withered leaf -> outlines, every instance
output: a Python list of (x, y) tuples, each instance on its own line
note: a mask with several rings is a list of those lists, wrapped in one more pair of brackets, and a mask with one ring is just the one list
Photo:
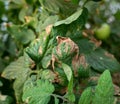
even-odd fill
[(72, 61), (72, 65), (74, 70), (74, 74), (77, 78), (78, 74), (78, 70), (81, 66), (81, 65), (85, 68), (83, 69), (87, 69), (88, 65), (88, 63), (87, 63), (84, 55), (79, 55), (81, 56), (76, 55), (73, 59)]

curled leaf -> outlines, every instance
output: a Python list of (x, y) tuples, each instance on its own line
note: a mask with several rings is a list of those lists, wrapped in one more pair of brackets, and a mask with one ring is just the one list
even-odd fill
[(52, 65), (54, 69), (54, 63), (57, 62), (61, 62), (59, 61), (64, 60), (68, 58), (68, 57), (72, 57), (71, 56), (79, 53), (79, 46), (78, 48), (77, 44), (74, 43), (70, 38), (57, 36), (56, 38), (57, 40), (58, 45), (56, 47), (55, 46), (53, 50), (52, 61)]
[(78, 47), (70, 38), (57, 36), (57, 40), (58, 44), (56, 48), (55, 46), (55, 50), (54, 50), (57, 57), (60, 58), (64, 58), (68, 56), (69, 56), (74, 53), (79, 53), (79, 48)]

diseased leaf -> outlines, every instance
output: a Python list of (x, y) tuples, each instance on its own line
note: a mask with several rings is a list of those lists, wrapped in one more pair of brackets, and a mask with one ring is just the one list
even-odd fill
[(57, 42), (58, 44), (55, 48), (54, 46), (53, 53), (53, 58), (56, 58), (53, 60), (57, 61), (55, 60), (60, 61), (61, 61), (70, 65), (71, 64), (72, 56), (74, 56), (74, 55), (79, 53), (79, 50), (77, 45), (69, 38), (57, 36)]
[(93, 88), (89, 87), (85, 89), (80, 97), (78, 104), (91, 104), (92, 98), (93, 97), (92, 93), (92, 89)]
[(30, 65), (26, 64), (25, 60), (23, 56), (22, 56), (20, 57), (19, 58), (19, 59), (13, 62), (5, 68), (2, 74), (2, 76), (8, 79), (13, 80), (11, 79), (16, 79), (20, 77), (22, 76), (20, 75), (26, 76), (27, 74), (25, 73), (28, 73), (30, 69), (29, 68), (28, 66)]
[(52, 82), (54, 81), (55, 77), (55, 73), (54, 73), (49, 69), (45, 70), (44, 69), (41, 73), (41, 79), (48, 80)]
[(91, 65), (89, 66), (91, 66), (96, 70), (100, 72), (102, 72), (106, 69), (111, 70), (109, 71), (114, 72), (119, 71), (120, 67), (120, 65), (116, 59), (110, 54), (102, 49), (98, 48), (100, 49), (97, 49), (94, 51), (87, 54), (85, 54), (87, 62)]
[(29, 88), (24, 90), (23, 97), (22, 96), (23, 100), (23, 101), (27, 101), (28, 103), (29, 104), (48, 104), (48, 103), (50, 99), (50, 97), (54, 90), (55, 90), (54, 87), (49, 81), (45, 80), (46, 81), (42, 80), (37, 80), (36, 83), (36, 85), (32, 86)]
[(3, 77), (10, 80), (14, 79), (15, 80), (13, 86), (14, 88), (17, 101), (17, 102), (21, 102), (22, 91), (24, 82), (26, 81), (27, 76), (28, 76), (30, 71), (28, 63), (25, 61), (25, 57), (21, 56), (23, 57), (21, 57), (17, 60), (16, 61), (11, 63), (10, 65), (6, 67), (2, 74), (2, 78)]
[(58, 77), (56, 81), (56, 83), (57, 81), (59, 85), (60, 84), (62, 86), (67, 86), (68, 84), (68, 80), (66, 75), (63, 69), (61, 68), (56, 68), (54, 69), (56, 74), (57, 73), (58, 73)]
[(44, 31), (42, 34), (41, 33), (39, 39), (34, 40), (30, 45), (31, 46), (27, 47), (25, 51), (31, 58), (32, 59), (36, 62), (40, 62), (40, 61), (45, 53), (48, 43), (49, 39), (48, 33), (47, 35)]
[(88, 63), (87, 63), (84, 55), (78, 55), (80, 56), (77, 55), (73, 57), (72, 62), (72, 66), (74, 73), (74, 74), (77, 78), (78, 76), (80, 77), (84, 77), (87, 76), (85, 77), (89, 76), (89, 67)]
[(113, 104), (114, 100), (114, 88), (112, 82), (112, 80), (109, 70), (105, 70), (107, 71), (104, 71), (102, 75), (100, 77), (98, 81), (98, 85), (96, 86), (94, 99), (93, 100), (93, 104)]

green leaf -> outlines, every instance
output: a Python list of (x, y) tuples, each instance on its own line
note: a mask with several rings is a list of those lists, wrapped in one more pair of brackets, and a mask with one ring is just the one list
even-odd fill
[(82, 13), (83, 10), (81, 9), (79, 10), (67, 18), (67, 19), (59, 21), (54, 24), (54, 26), (58, 26), (62, 24), (70, 24), (79, 18), (79, 17)]
[(33, 31), (32, 30), (27, 28), (28, 27), (22, 27), (17, 25), (13, 25), (9, 27), (8, 30), (12, 37), (16, 40), (24, 45), (24, 44), (28, 44), (30, 42), (35, 39), (35, 35)]
[(75, 103), (75, 96), (73, 92), (73, 77), (72, 75), (70, 82), (68, 84), (68, 90), (65, 96), (69, 101), (73, 103), (74, 101)]
[(26, 8), (22, 8), (19, 13), (18, 17), (20, 21), (25, 22), (25, 16), (27, 15), (26, 12), (28, 9)]
[(59, 36), (63, 36), (70, 35), (68, 36), (72, 35), (73, 36), (77, 33), (75, 32), (79, 30), (79, 34), (81, 29), (85, 24), (88, 16), (88, 10), (85, 8), (82, 9), (80, 9), (73, 14), (69, 17), (63, 20), (59, 21), (54, 24), (53, 32), (55, 37), (59, 35)]
[(55, 21), (56, 23), (59, 18), (56, 14), (55, 16), (51, 16), (47, 17), (47, 19), (43, 22), (45, 23), (42, 23), (41, 27), (40, 25), (40, 30), (43, 30), (48, 26), (55, 23)]
[(95, 50), (96, 48), (95, 44), (91, 42), (87, 39), (82, 39), (84, 38), (80, 39), (79, 38), (77, 39), (78, 38), (74, 39), (75, 43), (79, 46), (79, 51), (82, 53), (87, 54)]
[(43, 57), (43, 59), (41, 60), (43, 68), (47, 68), (50, 64), (52, 56), (50, 55)]
[(73, 3), (78, 4), (80, 0), (71, 0)]
[(85, 89), (82, 94), (79, 100), (79, 103), (77, 104), (91, 104), (92, 96), (93, 96), (92, 93), (92, 89), (93, 88), (89, 87)]
[(58, 97), (54, 97), (55, 101), (55, 104), (59, 104), (59, 99), (56, 98)]
[(50, 99), (50, 97), (54, 90), (55, 90), (54, 87), (49, 81), (45, 80), (46, 81), (42, 80), (37, 80), (36, 82), (36, 86), (34, 86), (25, 90), (24, 91), (22, 99), (23, 97), (23, 101), (28, 101), (28, 104), (48, 104), (48, 103)]
[(13, 98), (11, 96), (5, 95), (1, 95), (0, 93), (0, 104), (13, 104)]
[[(78, 5), (75, 4), (70, 1), (67, 1), (67, 2), (64, 0), (39, 0), (40, 3), (44, 9), (53, 14), (61, 14), (63, 18), (64, 17), (71, 15), (74, 11), (75, 12), (78, 6)], [(71, 8), (73, 9), (70, 9)]]
[(69, 99), (70, 102), (74, 102), (75, 100), (75, 96), (73, 92), (73, 80), (72, 69), (66, 64), (62, 63), (62, 66), (68, 80), (69, 81), (68, 86), (68, 91), (65, 96), (65, 97)]
[(0, 83), (0, 87), (4, 85), (3, 84), (1, 80)]
[(61, 68), (55, 68), (55, 72), (58, 73), (59, 83), (61, 86), (67, 86), (68, 84), (68, 80), (66, 75), (63, 69)]
[(10, 80), (14, 79), (15, 80), (13, 86), (14, 88), (17, 101), (17, 102), (21, 102), (22, 91), (24, 82), (25, 82), (28, 75), (30, 71), (29, 66), (26, 62), (24, 57), (22, 56), (23, 57), (19, 57), (19, 59), (14, 62), (13, 62), (5, 68), (2, 74), (3, 77), (9, 79)]
[(85, 54), (87, 62), (91, 65), (89, 66), (91, 66), (96, 70), (100, 72), (102, 72), (106, 69), (111, 70), (109, 71), (114, 72), (119, 71), (120, 67), (120, 64), (118, 62), (112, 55), (100, 48), (98, 49), (97, 49), (94, 51), (87, 54)]
[(112, 82), (112, 80), (109, 70), (105, 70), (107, 71), (104, 71), (102, 75), (100, 77), (98, 81), (98, 85), (96, 86), (94, 99), (93, 100), (93, 104), (113, 104), (114, 100), (114, 88)]
[(25, 0), (12, 0), (12, 2), (18, 5), (21, 5), (25, 4)]
[(78, 70), (78, 76), (81, 78), (85, 78), (89, 77), (89, 75), (90, 71), (89, 73), (90, 69), (89, 66), (85, 68), (83, 65), (80, 65), (79, 69)]
[(67, 64), (63, 63), (62, 62), (62, 67), (67, 77), (68, 81), (71, 81), (72, 75), (72, 70)]

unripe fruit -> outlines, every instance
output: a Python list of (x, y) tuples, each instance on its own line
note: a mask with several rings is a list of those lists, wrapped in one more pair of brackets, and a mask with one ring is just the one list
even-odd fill
[(95, 34), (98, 39), (103, 40), (107, 39), (110, 35), (110, 30), (111, 30), (109, 25), (105, 23), (103, 24), (101, 24), (103, 25), (99, 28), (95, 30)]

